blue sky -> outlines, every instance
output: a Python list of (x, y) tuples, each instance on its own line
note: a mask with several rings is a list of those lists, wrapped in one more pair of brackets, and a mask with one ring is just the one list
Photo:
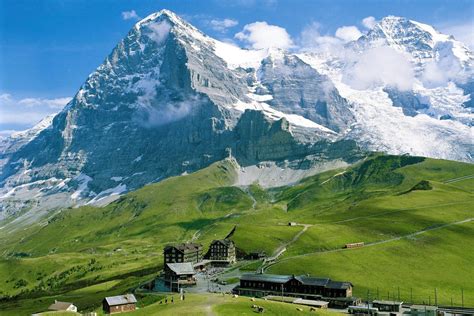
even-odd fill
[(453, 34), (472, 47), (474, 40), (473, 28), (474, 12), (474, 0), (426, 0), (422, 1), (408, 0), (400, 1), (392, 0), (382, 1), (368, 0), (364, 1), (336, 0), (319, 1), (299, 0), (242, 0), (176, 1), (142, 0), (138, 1), (110, 0), (83, 1), (77, 0), (0, 0), (0, 134), (29, 127), (42, 116), (60, 110), (63, 105), (77, 90), (87, 77), (104, 59), (138, 19), (165, 8), (174, 11), (211, 36), (221, 39), (235, 39), (235, 34), (241, 31), (246, 25), (260, 20), (284, 28), (292, 38), (297, 38), (304, 28), (314, 22), (318, 23), (321, 34), (333, 36), (337, 29), (343, 26), (354, 26), (363, 32), (362, 20), (370, 15), (378, 19), (388, 15), (397, 15), (433, 25), (445, 33)]

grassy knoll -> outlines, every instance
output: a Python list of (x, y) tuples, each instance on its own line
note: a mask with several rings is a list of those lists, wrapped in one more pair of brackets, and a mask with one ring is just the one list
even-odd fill
[[(333, 170), (310, 177), (293, 186), (265, 190), (255, 185), (245, 188), (233, 187), (235, 170), (232, 162), (223, 161), (190, 175), (171, 178), (130, 193), (104, 208), (84, 207), (63, 210), (47, 221), (14, 234), (0, 234), (0, 296), (6, 297), (0, 307), (8, 315), (28, 314), (39, 306), (44, 307), (54, 298), (65, 299), (69, 297), (83, 309), (92, 308), (107, 294), (122, 293), (151, 278), (162, 268), (162, 249), (167, 243), (193, 240), (203, 243), (205, 248), (214, 239), (223, 238), (233, 231), (232, 238), (240, 249), (247, 252), (264, 250), (269, 255), (283, 245), (287, 245), (281, 261), (268, 270), (275, 273), (307, 273), (353, 282), (356, 295), (365, 297), (368, 289), (373, 296), (378, 287), (381, 298), (392, 297), (399, 289), (405, 301), (411, 288), (417, 302), (434, 300), (434, 287), (438, 290), (440, 302), (459, 302), (460, 288), (464, 288), (465, 304), (474, 305), (474, 284), (467, 281), (474, 278), (474, 243), (473, 222), (443, 227), (452, 223), (474, 218), (473, 164), (402, 156), (373, 155), (347, 169)], [(377, 244), (360, 249), (337, 252), (347, 243), (360, 241)], [(292, 240), (303, 230), (303, 226), (288, 227), (289, 221), (310, 225), (298, 238)], [(401, 238), (429, 229), (426, 233)], [(225, 311), (227, 302), (220, 307)]]
[[(185, 301), (179, 301), (175, 295), (175, 303), (162, 304), (156, 303), (127, 314), (128, 315), (227, 315), (251, 315), (255, 314), (251, 306), (258, 305), (265, 308), (265, 315), (314, 315), (315, 313), (309, 311), (309, 307), (299, 305), (268, 301), (257, 299), (253, 302), (247, 297), (242, 297), (234, 298), (229, 295), (224, 296), (217, 294), (187, 294)], [(322, 316), (331, 315), (340, 315), (339, 313), (328, 311), (319, 311), (315, 314)], [(296, 308), (300, 308), (304, 311), (297, 311)]]
[[(129, 312), (126, 315), (207, 315), (211, 314), (218, 315), (250, 315), (254, 314), (252, 307), (253, 304), (265, 307), (265, 315), (305, 315), (309, 314), (314, 315), (315, 313), (309, 311), (309, 307), (299, 305), (269, 301), (258, 299), (254, 301), (247, 297), (242, 297), (234, 298), (229, 295), (223, 296), (219, 294), (187, 294), (184, 301), (179, 300), (177, 295), (173, 295), (174, 303), (170, 303), (171, 295), (165, 296), (169, 299), (167, 304), (164, 303), (164, 296), (156, 295), (150, 295), (143, 297), (138, 297), (137, 311)], [(25, 307), (21, 306), (14, 312), (1, 313), (1, 315), (27, 315), (34, 311), (41, 311), (42, 302), (36, 301)], [(96, 312), (100, 315), (105, 315), (100, 306), (100, 300), (98, 300), (94, 307), (87, 309)], [(45, 312), (40, 314), (49, 316), (64, 315), (79, 315), (74, 313)], [(340, 315), (339, 313), (328, 311), (318, 311), (317, 314), (322, 316), (331, 315)], [(300, 307), (304, 312), (295, 310)], [(77, 298), (69, 296), (69, 300)], [(38, 304), (35, 309), (34, 304)], [(158, 303), (162, 300), (162, 304)], [(142, 302), (146, 302), (143, 306)], [(46, 298), (51, 300), (53, 298)]]

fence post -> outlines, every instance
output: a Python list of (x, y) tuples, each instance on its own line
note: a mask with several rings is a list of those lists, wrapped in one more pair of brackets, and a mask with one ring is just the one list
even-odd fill
[(435, 306), (438, 306), (437, 294), (437, 290), (435, 287), (435, 293), (434, 291), (435, 297)]
[(368, 288), (367, 293), (366, 299), (367, 303), (367, 311), (368, 315), (370, 314), (369, 309), (369, 291), (370, 291)]

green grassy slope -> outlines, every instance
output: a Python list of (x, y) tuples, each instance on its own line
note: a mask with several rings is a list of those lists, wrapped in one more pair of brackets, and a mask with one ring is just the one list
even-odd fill
[[(401, 298), (408, 302), (412, 298), (418, 302), (434, 302), (434, 292), (437, 287), (438, 303), (450, 304), (453, 297), (454, 303), (461, 304), (461, 288), (465, 290), (465, 302), (474, 305), (474, 262), (474, 222), (469, 220), (474, 218), (474, 196), (471, 186), (464, 184), (471, 179), (449, 183), (448, 180), (474, 174), (474, 165), (428, 159), (415, 164), (404, 165), (397, 162), (385, 163), (385, 168), (378, 167), (381, 161), (390, 161), (390, 156), (375, 158), (379, 161), (369, 168), (363, 164), (372, 163), (370, 159), (348, 172), (335, 176), (321, 186), (315, 185), (322, 182), (318, 177), (308, 180), (297, 186), (282, 191), (282, 198), (289, 200), (291, 205), (298, 205), (290, 209), (300, 221), (314, 224), (285, 254), (281, 261), (270, 268), (268, 272), (281, 273), (307, 273), (351, 281), (356, 285), (355, 294), (366, 298), (368, 292), (374, 297), (378, 291), (380, 297), (385, 298), (390, 295), (398, 297), (398, 288), (401, 288)], [(375, 244), (359, 249), (342, 250), (343, 244), (362, 241)], [(372, 176), (361, 182), (354, 180), (366, 170), (372, 170)], [(424, 180), (429, 183), (429, 188), (417, 185)], [(327, 207), (326, 199), (338, 202)], [(410, 235), (427, 229), (434, 229), (418, 235)], [(373, 185), (384, 179), (389, 179), (380, 185)], [(349, 194), (341, 193), (340, 187), (348, 187), (342, 191)], [(392, 240), (401, 236), (406, 236), (400, 240)], [(453, 224), (468, 220), (463, 224)], [(387, 168), (394, 165), (396, 169)], [(347, 186), (347, 181), (353, 185)]]
[[(240, 297), (234, 298), (229, 295), (224, 296), (217, 294), (209, 294), (205, 295), (199, 294), (189, 294), (184, 301), (176, 300), (178, 296), (175, 296), (175, 302), (166, 304), (155, 303), (144, 308), (133, 312), (127, 313), (127, 315), (191, 315), (221, 315), (225, 316), (232, 315), (251, 315), (256, 314), (252, 308), (253, 305), (258, 305), (265, 308), (265, 315), (314, 315), (314, 312), (310, 312), (309, 307), (300, 305), (277, 302), (267, 301), (260, 299), (252, 301), (247, 297)], [(322, 310), (317, 313), (322, 316), (337, 316), (342, 314), (335, 312)], [(297, 307), (303, 310), (298, 312)]]
[[(46, 222), (17, 233), (0, 235), (0, 296), (20, 295), (0, 304), (0, 308), (11, 310), (21, 302), (26, 306), (31, 303), (47, 305), (47, 300), (37, 303), (44, 297), (56, 297), (76, 291), (105, 282), (118, 282), (114, 288), (85, 295), (83, 306), (100, 305), (100, 299), (110, 291), (120, 292), (137, 282), (152, 278), (162, 267), (162, 248), (166, 243), (190, 240), (202, 242), (206, 246), (214, 239), (224, 237), (235, 227), (232, 238), (243, 251), (265, 250), (270, 255), (285, 244), (287, 249), (278, 263), (268, 269), (272, 273), (307, 273), (354, 282), (356, 295), (365, 297), (368, 289), (372, 296), (378, 290), (384, 298), (400, 288), (404, 299), (410, 288), (417, 301), (428, 300), (436, 287), (442, 299), (447, 301), (452, 295), (458, 302), (460, 288), (464, 288), (465, 304), (474, 305), (474, 285), (467, 280), (474, 279), (474, 243), (473, 222), (457, 223), (474, 218), (474, 197), (473, 186), (474, 164), (401, 156), (374, 155), (349, 168), (330, 171), (308, 178), (295, 186), (264, 190), (255, 185), (247, 188), (232, 187), (236, 176), (232, 162), (224, 161), (192, 174), (168, 179), (127, 194), (105, 208), (85, 207), (64, 210)], [(345, 243), (364, 241), (369, 247), (340, 251)], [(290, 227), (286, 225), (290, 221), (307, 224), (307, 230), (294, 240), (303, 226)]]
[(451, 305), (451, 298), (455, 305), (461, 306), (461, 288), (465, 291), (465, 304), (474, 305), (472, 280), (474, 280), (473, 262), (474, 258), (474, 221), (425, 233), (415, 237), (408, 238), (379, 245), (330, 253), (319, 253), (297, 257), (286, 257), (279, 263), (271, 267), (269, 273), (309, 273), (313, 275), (330, 276), (334, 279), (341, 280), (349, 280), (355, 284), (355, 294), (364, 298), (369, 294), (371, 298), (392, 299), (398, 299), (398, 293), (400, 289), (400, 299), (406, 302), (413, 300), (417, 302), (435, 303), (435, 287), (437, 290), (438, 304)]

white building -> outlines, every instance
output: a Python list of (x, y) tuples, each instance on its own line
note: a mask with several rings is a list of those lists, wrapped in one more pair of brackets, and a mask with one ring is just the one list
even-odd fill
[(53, 311), (66, 311), (77, 312), (77, 308), (73, 303), (67, 302), (63, 302), (55, 300), (55, 303), (49, 306), (48, 310)]

